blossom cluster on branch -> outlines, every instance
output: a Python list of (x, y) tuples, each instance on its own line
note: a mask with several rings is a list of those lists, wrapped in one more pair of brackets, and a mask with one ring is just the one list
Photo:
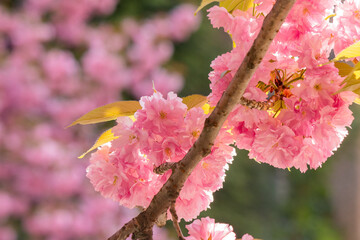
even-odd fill
[[(304, 172), (310, 167), (314, 169), (320, 167), (340, 144), (347, 134), (347, 129), (353, 121), (352, 113), (349, 108), (356, 95), (348, 91), (335, 94), (340, 88), (344, 77), (338, 75), (339, 70), (333, 64), (321, 65), (327, 62), (333, 48), (337, 54), (340, 48), (346, 47), (360, 39), (359, 25), (352, 24), (353, 17), (359, 9), (357, 1), (347, 1), (346, 5), (336, 1), (318, 1), (298, 0), (273, 42), (245, 92), (243, 97), (258, 101), (266, 101), (270, 99), (275, 99), (270, 111), (264, 111), (239, 105), (229, 116), (228, 120), (237, 148), (249, 150), (249, 157), (280, 168), (290, 168), (294, 167)], [(209, 10), (209, 18), (215, 27), (222, 27), (230, 34), (236, 46), (231, 52), (221, 55), (212, 62), (213, 70), (210, 74), (212, 92), (209, 97), (210, 103), (215, 105), (235, 74), (236, 70), (244, 58), (261, 26), (264, 17), (271, 8), (273, 1), (261, 1), (260, 6), (253, 11), (228, 13), (224, 8), (214, 7)], [(336, 16), (332, 16), (332, 21), (326, 20), (333, 12), (336, 4)], [(356, 26), (349, 30), (343, 26)], [(352, 16), (348, 11), (352, 9)]]
[[(153, 79), (160, 92), (178, 91), (182, 88), (183, 78), (179, 73), (171, 72), (164, 67), (173, 55), (174, 43), (185, 41), (198, 26), (199, 18), (193, 18), (194, 6), (186, 4), (179, 6), (168, 13), (157, 14), (148, 19), (136, 20), (129, 18), (123, 21), (100, 21), (95, 24), (93, 18), (112, 14), (118, 1), (112, 0), (99, 1), (95, 0), (25, 0), (17, 5), (9, 6), (8, 1), (0, 1), (0, 165), (0, 240), (31, 239), (50, 239), (55, 240), (78, 239), (101, 239), (134, 216), (136, 212), (119, 207), (117, 203), (105, 199), (94, 193), (90, 185), (84, 178), (86, 163), (74, 160), (96, 135), (88, 129), (78, 129), (64, 130), (65, 126), (82, 112), (116, 100), (124, 90), (135, 96), (141, 96), (152, 92), (151, 88)], [(158, 232), (157, 238), (168, 239), (165, 232)]]
[[(231, 162), (233, 154), (232, 144), (241, 149), (249, 149), (249, 156), (259, 162), (267, 163), (278, 168), (295, 168), (303, 172), (320, 167), (340, 144), (347, 134), (347, 129), (354, 119), (349, 107), (358, 97), (358, 87), (344, 89), (345, 75), (342, 68), (328, 61), (331, 57), (360, 39), (360, 7), (358, 1), (350, 0), (343, 3), (338, 0), (325, 1), (297, 0), (254, 74), (237, 106), (232, 111), (220, 131), (211, 149), (189, 175), (175, 203), (175, 208), (178, 216), (188, 221), (198, 216), (200, 212), (208, 208), (212, 200), (212, 193), (222, 187), (226, 170)], [(209, 74), (211, 93), (208, 97), (208, 104), (196, 102), (191, 104), (185, 104), (173, 93), (169, 93), (166, 98), (155, 90), (152, 96), (142, 97), (138, 111), (127, 114), (122, 113), (117, 120), (117, 126), (111, 129), (113, 136), (112, 141), (98, 149), (91, 157), (87, 175), (97, 191), (127, 207), (141, 206), (146, 209), (154, 197), (170, 176), (170, 172), (157, 172), (164, 166), (172, 166), (184, 158), (189, 149), (195, 144), (204, 125), (204, 120), (223, 96), (230, 83), (236, 76), (239, 67), (247, 55), (262, 26), (265, 17), (273, 7), (275, 0), (256, 0), (233, 4), (240, 1), (220, 1), (220, 6), (215, 6), (208, 10), (210, 20), (215, 28), (223, 28), (231, 36), (234, 46), (233, 50), (218, 57), (211, 64), (213, 71)], [(218, 233), (220, 239), (235, 239), (235, 235), (223, 227), (209, 235), (209, 230), (201, 230), (203, 225), (214, 224), (211, 219), (203, 219), (188, 227), (190, 236), (186, 239), (216, 239)], [(350, 68), (359, 61), (353, 59), (348, 66)], [(249, 235), (243, 239), (252, 239)], [(353, 71), (348, 73), (357, 76)]]

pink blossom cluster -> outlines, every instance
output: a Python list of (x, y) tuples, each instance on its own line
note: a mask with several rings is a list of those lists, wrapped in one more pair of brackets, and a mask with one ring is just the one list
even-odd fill
[[(212, 193), (222, 187), (226, 169), (232, 160), (233, 150), (230, 145), (234, 143), (238, 148), (249, 150), (249, 156), (259, 162), (264, 162), (280, 168), (288, 168), (295, 167), (304, 173), (309, 167), (315, 169), (321, 166), (339, 145), (346, 135), (353, 118), (349, 106), (356, 96), (350, 92), (335, 93), (341, 88), (340, 84), (344, 79), (338, 75), (338, 69), (332, 64), (325, 64), (336, 46), (348, 46), (348, 39), (341, 40), (337, 27), (341, 24), (349, 25), (350, 17), (340, 14), (358, 7), (354, 1), (343, 4), (339, 1), (320, 1), (298, 0), (290, 13), (252, 79), (244, 94), (247, 99), (268, 104), (267, 110), (253, 109), (239, 104), (231, 113), (215, 142), (212, 152), (199, 163), (187, 180), (176, 202), (176, 209), (180, 218), (191, 220), (208, 207), (212, 199)], [(112, 199), (129, 208), (137, 206), (146, 208), (152, 199), (168, 178), (171, 170), (162, 175), (154, 173), (153, 169), (167, 163), (174, 163), (181, 160), (194, 143), (201, 131), (207, 114), (200, 108), (189, 108), (171, 91), (165, 99), (162, 94), (155, 91), (151, 96), (141, 98), (140, 103), (142, 108), (136, 112), (134, 121), (128, 117), (120, 117), (112, 131), (117, 138), (110, 143), (102, 146), (91, 157), (87, 175), (94, 186), (104, 197)], [(231, 35), (235, 46), (233, 50), (218, 57), (212, 63), (213, 70), (209, 75), (212, 91), (209, 97), (210, 104), (214, 106), (219, 100), (251, 46), (261, 27), (265, 16), (270, 10), (275, 1), (256, 1), (255, 9), (250, 9), (246, 12), (236, 10), (230, 13), (224, 8), (216, 6), (209, 10), (209, 17), (214, 27), (222, 27)], [(206, 230), (208, 225), (212, 229), (216, 228), (213, 220), (205, 219), (196, 221), (189, 227), (190, 235), (189, 239), (210, 238), (217, 238), (217, 233)], [(222, 225), (218, 228), (228, 230), (220, 231), (218, 239), (234, 239), (235, 236), (227, 225)], [(359, 37), (354, 29), (350, 34), (353, 40)], [(332, 15), (335, 4), (339, 15)], [(132, 51), (134, 60), (138, 56), (137, 51)], [(150, 62), (143, 61), (142, 65), (146, 67)], [(248, 235), (244, 235), (243, 239), (253, 239)]]
[[(208, 240), (208, 239), (215, 240), (236, 240), (236, 235), (233, 231), (233, 229), (231, 225), (220, 223), (215, 223), (215, 220), (208, 217), (200, 219), (196, 220), (192, 223), (186, 226), (189, 232), (189, 236), (184, 239), (189, 240), (197, 240), (201, 239)], [(251, 235), (247, 234), (246, 234), (242, 236), (241, 240), (254, 240), (254, 239)]]
[[(82, 128), (64, 129), (73, 119), (95, 107), (118, 100), (122, 91), (127, 91), (134, 95), (143, 95), (153, 80), (160, 92), (178, 91), (182, 86), (182, 76), (168, 71), (162, 66), (172, 57), (174, 41), (184, 41), (198, 26), (198, 18), (188, 18), (194, 11), (194, 7), (187, 5), (180, 6), (169, 13), (139, 22), (129, 19), (123, 23), (102, 22), (97, 25), (90, 24), (91, 18), (97, 15), (111, 13), (118, 1), (112, 0), (87, 0), (83, 1), (63, 0), (25, 0), (18, 6), (10, 10), (5, 5), (7, 1), (0, 3), (0, 196), (0, 240), (12, 240), (20, 238), (61, 240), (72, 239), (103, 239), (133, 216), (134, 212), (120, 208), (117, 203), (103, 199), (93, 192), (91, 185), (83, 178), (87, 164), (75, 158), (96, 138), (95, 131)], [(172, 25), (163, 25), (161, 31), (151, 31), (160, 24), (172, 21)], [(144, 45), (140, 40), (145, 36), (152, 39)], [(153, 63), (143, 68), (142, 64), (152, 59)], [(133, 51), (144, 51), (134, 58)], [(167, 239), (163, 232), (156, 237)], [(131, 23), (134, 28), (125, 28)], [(181, 21), (186, 21), (187, 25), (181, 25)], [(134, 76), (133, 72), (137, 72), (139, 76)]]
[[(202, 108), (195, 108), (189, 109), (176, 94), (169, 92), (166, 99), (157, 91), (151, 96), (141, 98), (140, 103), (142, 108), (135, 113), (135, 119), (134, 123), (129, 117), (120, 117), (112, 131), (118, 138), (112, 141), (110, 146), (105, 145), (91, 156), (90, 165), (87, 170), (87, 175), (97, 191), (101, 192), (104, 197), (110, 198), (129, 208), (140, 206), (146, 208), (152, 199), (169, 177), (171, 170), (162, 175), (154, 174), (153, 169), (165, 163), (177, 162), (182, 159), (198, 137), (203, 127), (203, 123), (206, 116)], [(225, 171), (232, 160), (234, 149), (228, 145), (232, 143), (231, 134), (224, 130), (219, 135), (210, 154), (202, 160), (187, 180), (176, 202), (176, 208), (178, 216), (187, 220), (193, 219), (202, 211), (206, 209), (213, 200), (212, 193), (222, 187), (225, 175)]]
[[(354, 94), (350, 92), (335, 93), (341, 88), (340, 84), (344, 78), (340, 77), (337, 68), (332, 64), (327, 64), (331, 52), (334, 48), (336, 53), (360, 39), (359, 25), (360, 17), (359, 13), (360, 7), (358, 1), (347, 1), (343, 4), (338, 0), (326, 1), (298, 0), (295, 4), (269, 49), (246, 90), (244, 95), (247, 99), (264, 102), (275, 99), (276, 103), (270, 111), (254, 109), (240, 105), (235, 108), (228, 118), (227, 126), (230, 130), (238, 148), (249, 150), (249, 156), (259, 162), (267, 163), (280, 168), (288, 168), (295, 167), (304, 173), (309, 167), (315, 169), (320, 167), (339, 145), (347, 134), (347, 129), (353, 121), (352, 113), (349, 108), (354, 99)], [(216, 58), (211, 65), (213, 70), (209, 75), (212, 92), (209, 97), (210, 103), (215, 106), (225, 90), (248, 51), (261, 27), (265, 15), (269, 12), (275, 1), (271, 0), (257, 1), (258, 6), (245, 12), (236, 9), (231, 15), (225, 8), (216, 6), (209, 9), (209, 17), (214, 27), (223, 27), (231, 36), (236, 47), (231, 51)], [(305, 72), (301, 78), (296, 80), (296, 76), (300, 76), (301, 71)], [(268, 86), (268, 90), (261, 89), (261, 85)], [(286, 83), (287, 79), (295, 81)], [(337, 15), (331, 15), (335, 10)], [(273, 76), (278, 73), (278, 77)]]

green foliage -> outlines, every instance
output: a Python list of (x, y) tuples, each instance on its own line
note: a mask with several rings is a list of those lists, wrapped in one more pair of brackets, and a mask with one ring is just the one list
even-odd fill
[(260, 239), (273, 240), (340, 240), (339, 232), (332, 221), (332, 210), (330, 205), (329, 194), (326, 186), (329, 168), (322, 168), (315, 171), (311, 170), (304, 174), (295, 170), (289, 171), (280, 169), (276, 169), (266, 164), (260, 164), (252, 160), (248, 159), (246, 151), (238, 151), (237, 156), (230, 168), (223, 189), (216, 193), (214, 202), (211, 207), (205, 214), (218, 220), (216, 221), (229, 223), (233, 226), (238, 235), (248, 232)]

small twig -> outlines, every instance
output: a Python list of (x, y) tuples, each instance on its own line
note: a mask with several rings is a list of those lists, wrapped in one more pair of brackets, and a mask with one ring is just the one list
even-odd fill
[(160, 175), (164, 174), (165, 172), (171, 169), (173, 169), (176, 163), (174, 162), (166, 162), (157, 167), (154, 166), (153, 172)]
[(185, 239), (180, 228), (179, 223), (178, 216), (176, 212), (175, 206), (175, 202), (172, 202), (170, 208), (170, 212), (172, 216), (173, 225), (177, 233), (179, 240), (185, 240)]
[(239, 104), (249, 107), (250, 109), (267, 110), (271, 108), (274, 104), (274, 102), (270, 101), (270, 99), (267, 101), (259, 102), (261, 101), (252, 100), (242, 97), (241, 97), (239, 101)]

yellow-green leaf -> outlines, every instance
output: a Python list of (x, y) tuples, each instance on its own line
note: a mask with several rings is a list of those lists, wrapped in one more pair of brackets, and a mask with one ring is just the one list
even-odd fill
[(340, 90), (343, 91), (350, 91), (354, 92), (358, 94), (358, 93), (360, 89), (360, 80), (359, 83), (355, 84), (347, 85)]
[(351, 91), (355, 93), (360, 95), (360, 62), (353, 67), (351, 72), (350, 72), (342, 83), (344, 86), (339, 90), (334, 94), (336, 94), (345, 91)]
[(215, 108), (215, 106), (209, 106), (211, 105), (207, 103), (203, 105), (202, 108), (205, 114), (207, 114), (212, 113), (212, 112)]
[(360, 98), (356, 98), (354, 102), (355, 103), (360, 105)]
[(353, 68), (353, 67), (348, 64), (344, 62), (335, 62), (334, 64), (337, 69), (338, 67), (339, 73), (339, 75), (343, 77), (347, 76), (348, 75), (352, 72)]
[(119, 137), (114, 135), (111, 130), (112, 129), (109, 129), (100, 135), (100, 136), (92, 147), (87, 151), (77, 158), (82, 158), (87, 154), (92, 151), (96, 149), (100, 146), (113, 140)]
[(137, 110), (141, 108), (141, 106), (138, 101), (118, 101), (120, 102), (116, 102), (102, 106), (91, 111), (87, 113), (73, 122), (73, 123), (68, 126), (69, 127), (73, 126), (77, 124), (81, 124), (83, 125), (96, 123), (110, 121), (115, 119), (121, 116), (132, 116)]
[(219, 2), (219, 0), (202, 0), (200, 5), (195, 12), (196, 15), (202, 8), (203, 8), (209, 4), (215, 2)]
[(360, 41), (358, 41), (347, 48), (341, 51), (332, 61), (337, 61), (350, 58), (359, 57), (360, 55)]
[(254, 5), (254, 1), (252, 0), (227, 0), (220, 2), (220, 6), (226, 8), (230, 14), (231, 13), (235, 10), (238, 9), (239, 9), (242, 11), (246, 11)]
[(187, 105), (188, 109), (190, 109), (196, 107), (203, 107), (203, 105), (207, 103), (207, 97), (202, 95), (194, 94), (195, 95), (190, 95), (186, 97), (183, 98), (183, 103)]

